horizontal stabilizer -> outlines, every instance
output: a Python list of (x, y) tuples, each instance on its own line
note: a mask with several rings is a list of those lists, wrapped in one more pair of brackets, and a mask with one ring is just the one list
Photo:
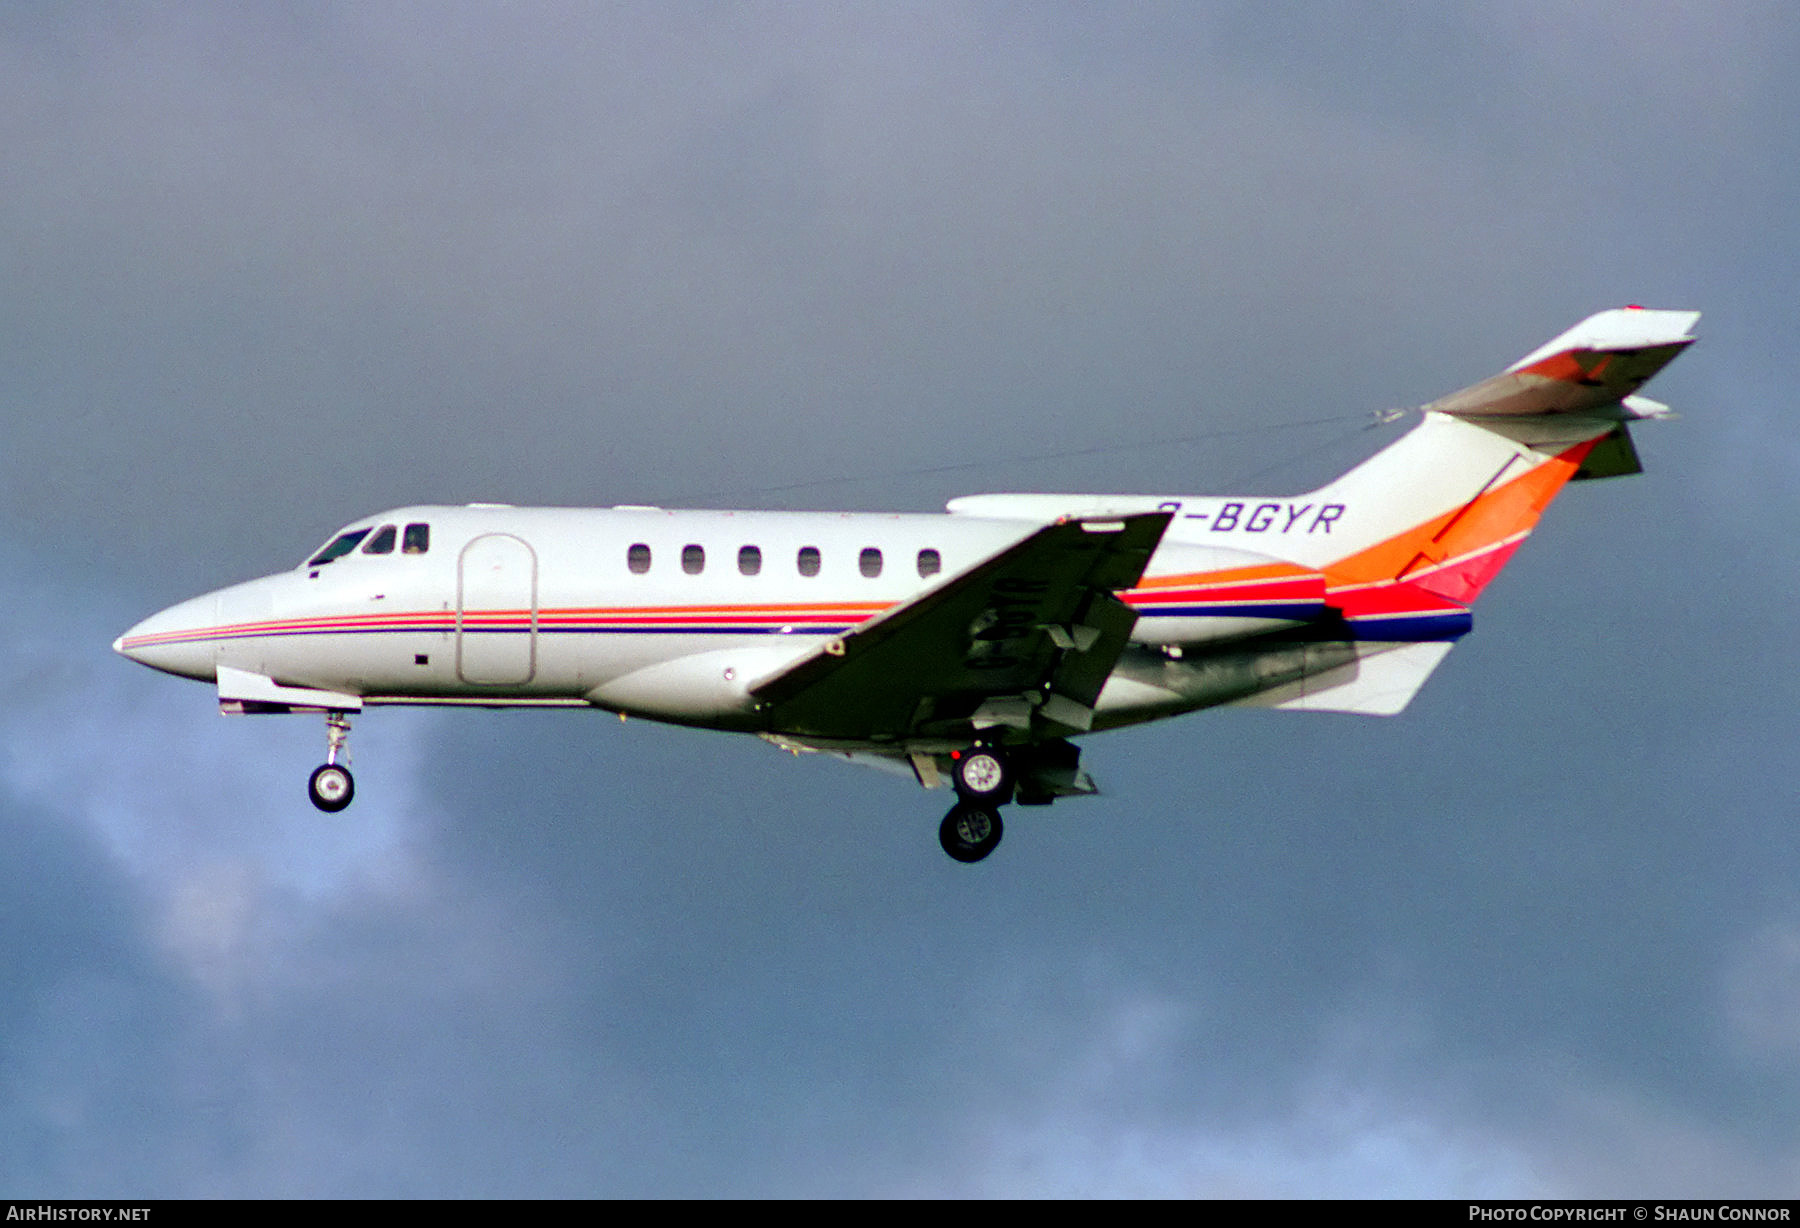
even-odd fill
[(1643, 416), (1627, 399), (1695, 339), (1691, 332), (1700, 312), (1621, 308), (1595, 314), (1522, 359), (1502, 373), (1428, 404), (1425, 410), (1463, 417), (1563, 414), (1627, 418)]

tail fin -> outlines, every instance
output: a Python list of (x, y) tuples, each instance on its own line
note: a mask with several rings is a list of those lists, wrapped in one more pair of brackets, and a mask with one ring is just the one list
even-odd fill
[(1699, 313), (1627, 307), (1593, 315), (1497, 375), (1422, 407), (1423, 419), (1412, 431), (1329, 485), (1287, 500), (1102, 495), (994, 494), (962, 497), (947, 505), (952, 513), (1041, 520), (1067, 515), (1122, 515), (1166, 509), (1177, 514), (1164, 541), (1248, 550), (1302, 566), (1325, 576), (1327, 604), (1342, 614), (1357, 658), (1236, 703), (1387, 714), (1400, 711), (1472, 621), (1469, 607), (1506, 564), (1568, 480), (1639, 472), (1627, 423), (1670, 415), (1667, 408), (1639, 395), (1637, 390), (1690, 343)]
[[(1669, 415), (1667, 408), (1637, 395), (1637, 390), (1695, 339), (1690, 332), (1700, 313), (1623, 308), (1593, 315), (1497, 375), (1423, 407), (1423, 420), (1411, 433), (1330, 484), (1300, 499), (1332, 513), (1329, 532), (1298, 540), (1303, 562), (1326, 575), (1328, 600), (1354, 629), (1360, 660), (1247, 702), (1328, 710), (1391, 713), (1402, 709), (1457, 638), (1472, 625), (1468, 608), (1504, 567), (1568, 480), (1639, 472), (1627, 422)], [(1374, 668), (1375, 658), (1391, 655), (1393, 668)]]
[(1424, 421), (1404, 438), (1309, 497), (1323, 505), (1344, 504), (1329, 554), (1317, 562), (1335, 588), (1404, 582), (1463, 605), (1471, 603), (1502, 568), (1567, 481), (1586, 472), (1593, 477), (1635, 472), (1639, 469), (1625, 422), (1669, 415), (1667, 408), (1636, 395), (1639, 388), (1694, 340), (1689, 332), (1699, 313), (1623, 308), (1594, 315), (1497, 375), (1423, 407)]

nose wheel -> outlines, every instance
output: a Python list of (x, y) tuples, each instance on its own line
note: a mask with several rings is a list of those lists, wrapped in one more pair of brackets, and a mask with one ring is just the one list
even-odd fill
[(341, 811), (349, 805), (354, 795), (354, 782), (349, 770), (334, 764), (327, 764), (319, 767), (314, 771), (309, 781), (308, 790), (311, 801), (319, 810), (329, 813)]
[(313, 805), (323, 812), (334, 813), (341, 811), (350, 804), (354, 796), (354, 780), (349, 770), (337, 762), (341, 754), (348, 759), (348, 740), (350, 721), (347, 714), (335, 711), (326, 713), (328, 743), (327, 762), (316, 769), (309, 778), (308, 793)]

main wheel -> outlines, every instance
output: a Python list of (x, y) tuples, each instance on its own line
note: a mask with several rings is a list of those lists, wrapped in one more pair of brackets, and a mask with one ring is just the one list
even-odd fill
[(311, 801), (319, 810), (329, 813), (341, 811), (351, 803), (354, 795), (354, 782), (349, 770), (334, 764), (325, 764), (316, 769), (309, 780), (308, 790)]
[(946, 853), (954, 859), (966, 863), (977, 862), (989, 855), (1002, 839), (1003, 827), (999, 814), (987, 806), (964, 802), (952, 808), (940, 826), (940, 842)]
[(1001, 753), (989, 747), (977, 746), (954, 761), (954, 782), (958, 793), (967, 800), (994, 805), (999, 805), (1010, 799), (1013, 784), (1011, 771)]

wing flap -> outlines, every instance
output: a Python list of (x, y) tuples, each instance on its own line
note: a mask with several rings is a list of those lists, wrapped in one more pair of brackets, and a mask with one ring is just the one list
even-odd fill
[(1126, 643), (1137, 614), (1113, 593), (1136, 585), (1172, 516), (1167, 511), (1108, 518), (1070, 518), (1044, 527), (915, 599), (877, 616), (749, 689), (774, 730), (804, 736), (895, 741), (915, 736), (955, 736), (980, 727), (1002, 726), (1058, 733), (1087, 729), (1100, 689)]

